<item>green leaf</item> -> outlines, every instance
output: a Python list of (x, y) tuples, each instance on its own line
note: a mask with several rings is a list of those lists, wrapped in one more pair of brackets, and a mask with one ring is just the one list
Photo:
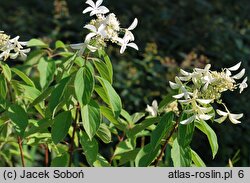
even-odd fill
[(50, 87), (43, 91), (40, 95), (36, 97), (32, 103), (31, 102), (30, 106), (33, 106), (39, 103), (44, 101), (51, 93), (54, 89), (56, 87), (53, 86), (51, 87)]
[(100, 106), (101, 114), (114, 125), (114, 126), (123, 131), (126, 129), (126, 124), (121, 122), (120, 120), (115, 118), (112, 112), (109, 108), (102, 106)]
[(37, 122), (38, 123), (33, 124), (29, 130), (25, 132), (24, 137), (27, 137), (33, 134), (38, 133), (42, 133), (47, 132), (47, 128), (50, 127), (53, 121), (48, 119), (42, 119)]
[(41, 88), (45, 88), (45, 87), (49, 86), (49, 85), (53, 79), (56, 68), (55, 62), (53, 61), (49, 61), (44, 59), (46, 58), (42, 57), (39, 61), (38, 65), (37, 67), (40, 74), (40, 84)]
[(152, 147), (152, 144), (150, 143), (145, 146), (141, 148), (136, 157), (135, 162), (135, 166), (138, 167), (146, 167), (150, 165), (156, 157), (160, 149), (160, 146), (155, 147), (157, 148)]
[(192, 158), (191, 153), (191, 148), (188, 146), (182, 147), (184, 146), (180, 146), (177, 139), (175, 139), (172, 146), (171, 155), (174, 165), (174, 167), (190, 167), (191, 165)]
[(103, 58), (106, 64), (108, 71), (110, 79), (111, 77), (111, 82), (110, 82), (112, 85), (113, 73), (113, 69), (112, 64), (109, 57), (105, 52), (104, 50), (99, 49), (98, 52), (100, 57), (104, 57)]
[(66, 89), (67, 87), (67, 85), (70, 79), (70, 77), (68, 77), (63, 79), (62, 79), (53, 91), (52, 91), (48, 106), (50, 110), (50, 112), (53, 112), (54, 110), (62, 100)]
[(51, 163), (51, 167), (67, 167), (69, 162), (69, 154), (67, 153), (65, 153), (62, 155), (54, 158)]
[(15, 129), (17, 131), (18, 135), (20, 135), (22, 137), (26, 128), (28, 124), (28, 116), (25, 110), (20, 106), (16, 104), (14, 104), (10, 106), (8, 110), (8, 116), (13, 123), (14, 123)]
[(119, 142), (119, 144), (118, 144), (114, 153), (114, 156), (121, 154), (126, 153), (134, 149), (133, 144), (132, 146), (132, 141), (131, 139), (127, 139), (124, 141)]
[(5, 78), (1, 75), (0, 76), (0, 95), (4, 100), (6, 98), (7, 94), (7, 86)]
[(61, 41), (59, 39), (57, 42), (56, 40), (55, 47), (56, 49), (61, 48), (66, 48), (65, 44)]
[(108, 98), (105, 92), (104, 88), (100, 87), (102, 86), (95, 85), (95, 90), (97, 93), (106, 104), (109, 104)]
[(212, 152), (213, 158), (214, 158), (218, 151), (218, 142), (216, 134), (213, 130), (205, 121), (201, 120), (199, 121), (195, 121), (195, 126), (207, 136)]
[(111, 141), (111, 133), (108, 127), (105, 123), (101, 123), (97, 132), (96, 133), (99, 138), (105, 143), (110, 143)]
[(106, 80), (102, 78), (97, 76), (97, 78), (101, 84), (105, 91), (105, 93), (107, 97), (109, 106), (110, 106), (115, 117), (118, 118), (118, 116), (119, 116), (121, 112), (122, 106), (121, 100), (119, 96), (114, 89), (110, 83)]
[(110, 166), (109, 162), (102, 156), (103, 155), (97, 154), (97, 159), (96, 160), (93, 164), (94, 167), (110, 167)]
[(11, 68), (12, 72), (13, 72), (19, 76), (26, 84), (30, 86), (35, 87), (35, 84), (34, 83), (26, 74), (19, 70), (15, 68)]
[(90, 139), (94, 138), (93, 137), (96, 133), (99, 127), (101, 122), (101, 118), (100, 109), (97, 103), (93, 100), (92, 99), (89, 103), (81, 108), (81, 113), (83, 122), (83, 126)]
[(93, 138), (91, 141), (90, 139), (86, 133), (81, 131), (80, 134), (80, 142), (81, 144), (88, 163), (89, 163), (89, 165), (93, 166), (94, 162), (97, 160), (98, 152), (98, 144), (96, 140)]
[(43, 47), (45, 48), (50, 47), (42, 41), (38, 39), (30, 39), (32, 40), (28, 41), (27, 46), (30, 47)]
[(93, 62), (101, 77), (105, 79), (111, 83), (112, 85), (112, 73), (110, 73), (108, 68), (106, 64), (104, 64), (106, 63), (98, 59), (95, 59), (94, 62)]
[(197, 167), (206, 167), (205, 163), (203, 161), (200, 157), (195, 151), (191, 150), (192, 160)]
[(140, 148), (137, 148), (131, 151), (129, 151), (125, 153), (121, 154), (120, 154), (116, 157), (119, 157), (119, 166), (120, 166), (130, 161), (134, 161), (135, 160), (137, 155), (140, 150)]
[(151, 140), (150, 143), (151, 143), (153, 148), (155, 148), (162, 143), (161, 142), (161, 141), (166, 135), (169, 131), (173, 125), (173, 122), (174, 114), (170, 112), (170, 113), (163, 114), (165, 115), (163, 116), (162, 117), (160, 121), (157, 125), (156, 129), (152, 132), (151, 136)]
[(159, 122), (159, 119), (161, 118), (157, 117), (151, 117), (153, 118), (149, 118), (144, 120), (140, 123), (136, 124), (133, 128), (129, 130), (128, 135), (130, 136), (134, 136), (138, 133), (144, 130), (148, 127), (155, 123)]
[[(185, 125), (179, 124), (178, 129), (178, 138), (177, 136), (178, 142), (179, 144), (184, 147), (189, 146), (190, 142), (191, 143), (194, 131), (195, 126), (194, 123), (192, 123)], [(187, 115), (185, 114), (183, 114), (181, 118), (181, 121), (187, 118)]]
[(79, 69), (76, 75), (74, 83), (76, 97), (79, 102), (81, 106), (88, 104), (90, 100), (94, 87), (94, 80), (93, 75), (89, 69), (88, 67), (84, 67)]
[(67, 111), (66, 111), (59, 114), (54, 118), (51, 132), (52, 140), (55, 144), (59, 143), (61, 141), (65, 138), (68, 133), (72, 120), (71, 116), (71, 112)]
[(1, 61), (1, 65), (3, 72), (4, 75), (8, 82), (9, 81), (10, 82), (12, 77), (11, 72), (11, 70), (8, 65), (2, 62)]

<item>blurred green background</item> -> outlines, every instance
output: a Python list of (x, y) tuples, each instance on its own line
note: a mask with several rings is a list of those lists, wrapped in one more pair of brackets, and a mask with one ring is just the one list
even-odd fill
[[(107, 48), (114, 64), (115, 76), (115, 87), (119, 92), (123, 100), (124, 108), (132, 113), (138, 111), (144, 111), (146, 107), (154, 99), (160, 100), (169, 93), (168, 81), (173, 79), (181, 67), (188, 70), (194, 67), (204, 67), (206, 63), (211, 63), (214, 69), (231, 66), (241, 61), (249, 77), (250, 57), (250, 0), (244, 0), (146, 0), (104, 0), (104, 5), (117, 15), (122, 27), (128, 27), (136, 16), (140, 21), (134, 32), (136, 39), (135, 41), (140, 48), (139, 53), (129, 48), (124, 55), (119, 55), (119, 49), (111, 45)], [(22, 40), (28, 40), (33, 37), (40, 38), (47, 42), (51, 43), (58, 39), (68, 43), (82, 42), (87, 32), (83, 27), (91, 18), (87, 15), (83, 15), (82, 11), (86, 6), (83, 0), (0, 0), (0, 29), (13, 36), (20, 35)], [(218, 136), (220, 149), (215, 159), (213, 160), (206, 137), (197, 131), (191, 147), (198, 152), (208, 166), (228, 166), (229, 159), (233, 160), (234, 166), (250, 166), (250, 119), (249, 114), (250, 102), (249, 88), (240, 95), (238, 91), (224, 95), (223, 97), (233, 113), (245, 113), (241, 125), (233, 125), (228, 121), (220, 125), (211, 123)]]

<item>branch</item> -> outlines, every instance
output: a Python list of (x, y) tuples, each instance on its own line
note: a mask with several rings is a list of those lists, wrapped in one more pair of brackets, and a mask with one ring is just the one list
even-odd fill
[(20, 136), (18, 136), (18, 143), (21, 157), (22, 165), (24, 167), (25, 167), (24, 156), (22, 146), (22, 141)]
[(159, 163), (159, 162), (162, 158), (164, 152), (167, 146), (167, 144), (168, 144), (170, 139), (174, 133), (177, 128), (179, 122), (177, 121), (173, 127), (173, 128), (170, 133), (168, 137), (167, 137), (165, 142), (161, 149), (161, 151), (155, 162), (155, 167), (157, 167)]

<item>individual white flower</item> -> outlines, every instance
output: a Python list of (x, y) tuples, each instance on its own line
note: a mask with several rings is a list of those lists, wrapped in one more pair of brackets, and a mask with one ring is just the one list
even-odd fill
[(243, 79), (245, 80), (241, 81), (243, 82), (239, 84), (240, 92), (241, 94), (243, 90), (248, 87), (247, 80), (248, 78), (247, 77)]
[(95, 3), (91, 0), (87, 0), (86, 3), (87, 4), (91, 5), (89, 6), (91, 7), (88, 7), (84, 10), (83, 11), (84, 14), (88, 12), (90, 12), (90, 16), (101, 14), (105, 14), (109, 12), (109, 9), (104, 6), (101, 6), (101, 5), (103, 1), (104, 0), (99, 0)]
[(122, 38), (117, 38), (118, 43), (121, 45), (120, 53), (122, 53), (120, 54), (124, 53), (125, 50), (127, 46), (131, 47), (137, 50), (138, 50), (138, 46), (134, 43), (132, 42), (128, 42), (130, 41), (130, 37), (128, 36), (124, 36), (123, 40)]
[(157, 115), (158, 109), (158, 104), (156, 100), (153, 100), (152, 105), (153, 106), (149, 106), (147, 103), (147, 108), (145, 109), (148, 113), (149, 112), (150, 115), (154, 117), (158, 116)]
[(238, 120), (243, 117), (243, 116), (242, 112), (241, 114), (235, 114), (231, 113), (226, 109), (227, 112), (222, 111), (218, 109), (216, 110), (219, 115), (223, 117), (220, 117), (220, 118), (213, 120), (219, 123), (221, 123), (226, 120), (227, 116), (228, 117), (230, 121), (234, 124), (237, 124), (242, 123)]
[(125, 29), (125, 37), (128, 37), (130, 41), (134, 41), (135, 39), (135, 38), (132, 32), (131, 31), (135, 29), (138, 23), (138, 19), (136, 17), (133, 22), (129, 27), (130, 28)]
[(94, 25), (88, 24), (83, 27), (86, 28), (90, 30), (91, 31), (93, 31), (87, 35), (85, 39), (85, 41), (90, 41), (92, 37), (98, 36), (99, 35), (103, 38), (105, 38), (107, 35), (105, 31), (105, 25), (103, 24), (101, 24), (97, 29)]

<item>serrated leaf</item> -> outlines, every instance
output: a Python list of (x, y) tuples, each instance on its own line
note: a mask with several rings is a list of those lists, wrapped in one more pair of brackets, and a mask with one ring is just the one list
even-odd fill
[(10, 106), (8, 110), (8, 116), (10, 119), (14, 124), (16, 132), (22, 137), (26, 128), (28, 124), (28, 116), (25, 110), (20, 106), (16, 104), (14, 104)]
[(213, 158), (214, 158), (218, 151), (218, 143), (217, 136), (213, 129), (204, 121), (200, 120), (195, 122), (195, 126), (207, 136), (212, 152)]
[(93, 137), (96, 133), (101, 123), (101, 118), (100, 109), (97, 103), (93, 100), (92, 99), (89, 103), (81, 108), (81, 113), (83, 122), (83, 126), (86, 132), (90, 139), (94, 138)]
[(191, 148), (188, 146), (182, 147), (184, 146), (180, 146), (177, 139), (175, 139), (173, 143), (171, 151), (171, 155), (174, 166), (175, 167), (190, 167), (191, 165), (192, 158), (191, 153)]
[(44, 47), (45, 48), (49, 46), (42, 41), (43, 40), (35, 39), (30, 39), (32, 40), (28, 41), (27, 46), (30, 47)]
[(101, 123), (97, 132), (96, 133), (99, 138), (105, 143), (110, 143), (111, 141), (111, 133), (108, 127), (105, 123)]
[(119, 96), (116, 92), (112, 86), (108, 81), (103, 78), (97, 76), (97, 78), (101, 84), (104, 89), (105, 93), (107, 97), (109, 106), (110, 106), (115, 117), (115, 119), (116, 117), (117, 119), (120, 114), (122, 109), (122, 105), (121, 100)]
[(57, 144), (65, 138), (68, 133), (70, 126), (72, 122), (72, 120), (71, 113), (69, 111), (65, 111), (59, 114), (54, 118), (51, 133), (52, 141), (56, 144)]
[(82, 146), (84, 155), (86, 156), (87, 161), (91, 167), (94, 163), (97, 159), (98, 151), (98, 144), (96, 140), (93, 138), (91, 141), (90, 139), (86, 133), (81, 131), (80, 134), (80, 142)]
[(89, 69), (88, 67), (84, 67), (79, 69), (76, 75), (74, 83), (76, 97), (79, 102), (81, 106), (88, 104), (90, 100), (94, 87), (94, 79), (93, 75)]

